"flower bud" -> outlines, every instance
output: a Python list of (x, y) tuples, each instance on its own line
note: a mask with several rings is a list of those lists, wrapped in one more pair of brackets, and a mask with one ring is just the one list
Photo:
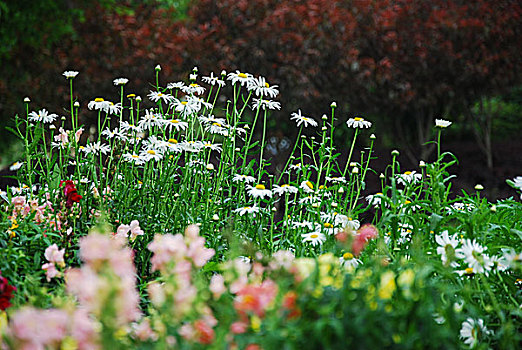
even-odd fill
[(156, 71), (161, 71), (161, 66), (158, 64), (155, 68)]
[(398, 156), (400, 154), (398, 150), (392, 150), (391, 155), (394, 156)]
[(30, 98), (29, 97), (25, 97), (24, 100), (25, 103), (29, 103), (30, 102)]
[(331, 108), (336, 108), (337, 106), (336, 102), (335, 101), (331, 103)]

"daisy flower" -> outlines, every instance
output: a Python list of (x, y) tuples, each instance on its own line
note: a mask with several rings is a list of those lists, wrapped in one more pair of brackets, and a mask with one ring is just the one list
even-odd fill
[(182, 101), (175, 98), (174, 98), (170, 106), (177, 112), (181, 112), (179, 113), (184, 117), (186, 117), (193, 114), (198, 112), (201, 108), (201, 104), (199, 104), (197, 100), (191, 99), (187, 99), (187, 101)]
[(372, 126), (372, 123), (359, 116), (355, 116), (357, 117), (351, 118), (346, 122), (348, 127), (357, 128), (368, 128)]
[(296, 120), (298, 128), (301, 124), (304, 124), (304, 127), (308, 127), (308, 125), (315, 127), (319, 124), (312, 118), (301, 115), (301, 111), (300, 108), (296, 114), (295, 112), (291, 114), (293, 116), (289, 119), (294, 120)]
[(118, 103), (114, 104), (113, 102), (107, 101), (108, 103), (108, 107), (106, 112), (109, 114), (117, 115), (121, 113), (122, 107), (121, 103)]
[(101, 153), (105, 155), (111, 151), (111, 149), (109, 145), (105, 144), (101, 144), (101, 142), (94, 142), (88, 144), (82, 148), (80, 149), (86, 154), (97, 154)]
[(151, 160), (158, 161), (162, 159), (163, 157), (163, 155), (161, 151), (160, 150), (148, 149), (149, 150), (142, 149), (140, 153), (140, 158), (141, 158), (146, 162), (150, 161)]
[(441, 259), (444, 265), (448, 266), (448, 265), (454, 268), (458, 266), (457, 262), (455, 262), (455, 258), (463, 258), (463, 255), (457, 249), (459, 242), (456, 234), (449, 236), (448, 230), (444, 230), (441, 235), (436, 235), (435, 237), (436, 243), (440, 246), (436, 248), (437, 254), (441, 255)]
[(76, 77), (79, 73), (80, 72), (74, 71), (66, 71), (62, 74), (68, 79), (72, 79)]
[(379, 193), (374, 193), (376, 194), (366, 196), (366, 199), (370, 205), (372, 205), (376, 207), (380, 205), (381, 203), (381, 198), (383, 195), (383, 193), (377, 192)]
[(514, 187), (520, 190), (522, 190), (522, 176), (517, 176), (517, 177), (513, 179), (513, 183)]
[(213, 71), (212, 73), (211, 71), (210, 76), (205, 77), (202, 77), (203, 82), (213, 86), (217, 84), (218, 86), (222, 87), (225, 85), (225, 81), (224, 81), (217, 77), (214, 77)]
[(260, 198), (264, 199), (266, 197), (270, 198), (271, 196), (272, 198), (272, 191), (265, 188), (266, 187), (262, 184), (258, 184), (255, 186), (247, 185), (247, 193), (251, 196), (255, 198)]
[(200, 95), (204, 93), (205, 89), (205, 88), (195, 83), (191, 83), (190, 85), (181, 87), (180, 89), (185, 93), (190, 95), (195, 94)]
[(123, 85), (127, 84), (129, 80), (126, 78), (117, 78), (113, 80), (114, 85), (116, 86)]
[(250, 85), (252, 80), (254, 79), (252, 75), (248, 73), (243, 73), (237, 70), (236, 71), (235, 73), (232, 72), (227, 75), (227, 80), (231, 80), (232, 85), (236, 85), (234, 84), (239, 83), (243, 86), (247, 85), (246, 86)]
[(468, 317), (462, 324), (460, 332), (460, 337), (470, 348), (474, 348), (477, 344), (480, 339), (493, 333), (485, 327), (483, 319), (475, 319)]
[(345, 252), (339, 259), (341, 266), (350, 268), (351, 269), (355, 268), (361, 264), (363, 262), (359, 259), (355, 258), (353, 254), (349, 252)]
[(451, 209), (450, 207), (448, 210), (450, 213), (455, 212), (462, 212), (466, 210), (468, 211), (472, 211), (474, 209), (474, 205), (470, 203), (466, 203), (456, 202), (451, 205)]
[(212, 123), (212, 124), (206, 126), (205, 130), (210, 133), (213, 134), (217, 134), (225, 136), (228, 136), (229, 134), (229, 126), (225, 124), (216, 123)]
[(435, 119), (435, 126), (441, 128), (446, 128), (452, 124), (452, 122), (446, 120), (440, 119)]
[(302, 164), (300, 163), (296, 164), (293, 164), (289, 166), (289, 170), (292, 171), (298, 171), (302, 170)]
[(327, 175), (326, 180), (326, 181), (336, 183), (346, 183), (346, 179), (343, 177), (328, 177)]
[(512, 268), (516, 266), (518, 264), (522, 263), (522, 253), (518, 253), (512, 248), (505, 248), (503, 249), (502, 250), (503, 254), (503, 258), (504, 258), (508, 266)]
[(157, 91), (150, 91), (150, 92), (148, 95), (149, 99), (154, 102), (162, 101), (167, 104), (172, 102), (174, 98), (172, 95), (164, 93)]
[(16, 162), (12, 164), (9, 168), (10, 171), (16, 171), (18, 170), (22, 167), (24, 163), (22, 162)]
[(310, 195), (309, 196), (303, 197), (298, 200), (299, 204), (311, 204), (320, 202), (320, 198), (316, 196)]
[(198, 116), (198, 120), (203, 124), (210, 124), (214, 123), (225, 124), (227, 123), (226, 119), (222, 118), (215, 117), (214, 115), (209, 115), (208, 117), (206, 116)]
[(49, 114), (47, 110), (43, 109), (38, 111), (38, 113), (37, 113), (33, 111), (29, 114), (28, 119), (31, 121), (37, 122), (50, 123), (54, 122), (58, 115), (54, 114)]
[(314, 227), (314, 223), (309, 221), (300, 222), (296, 221), (292, 221), (291, 224), (292, 228), (297, 229), (302, 228), (306, 228), (310, 230), (312, 230)]
[(136, 165), (141, 165), (145, 163), (145, 159), (142, 157), (133, 153), (125, 153), (127, 154), (123, 154), (123, 159), (128, 162), (130, 163), (134, 163)]
[(215, 144), (208, 142), (203, 142), (203, 146), (204, 148), (219, 152), (223, 151), (222, 150), (221, 144)]
[(129, 123), (130, 122), (125, 121), (121, 121), (120, 124), (120, 130), (123, 132), (127, 132), (131, 131), (135, 132), (139, 132), (141, 131), (139, 127)]
[(178, 82), (174, 83), (168, 83), (167, 85), (167, 89), (173, 90), (174, 89), (180, 89), (184, 87), (185, 86), (184, 82)]
[(326, 240), (326, 236), (322, 233), (319, 231), (312, 231), (314, 232), (306, 233), (301, 235), (303, 239), (302, 241), (303, 243), (308, 242), (314, 246), (318, 245), (322, 245)]
[(290, 194), (294, 194), (298, 192), (298, 188), (294, 186), (288, 184), (284, 184), (280, 186), (276, 185), (274, 185), (273, 192), (279, 195), (282, 195), (286, 193)]
[(119, 139), (124, 140), (127, 138), (125, 134), (121, 131), (116, 128), (113, 130), (109, 130), (111, 129), (107, 128), (103, 131), (102, 131), (101, 135), (106, 137), (107, 139), (111, 139), (115, 137)]
[(255, 178), (252, 176), (244, 175), (240, 174), (236, 174), (232, 179), (233, 182), (244, 182), (248, 184), (249, 183), (253, 183), (255, 182)]
[(491, 269), (493, 265), (488, 255), (482, 253), (488, 248), (480, 245), (474, 240), (466, 239), (463, 244), (462, 247), (457, 250), (459, 254), (462, 254), (464, 259), (468, 263), (470, 268), (472, 268), (474, 273), (484, 273), (487, 275)]
[(238, 215), (243, 216), (246, 214), (254, 214), (254, 215), (260, 212), (260, 208), (255, 204), (252, 206), (247, 206), (240, 208), (234, 210), (234, 212), (240, 214)]
[(281, 106), (279, 102), (275, 101), (260, 99), (253, 98), (253, 102), (252, 109), (255, 110), (259, 108), (263, 109), (261, 110), (266, 110), (267, 108), (271, 110), (276, 110), (274, 109), (280, 110)]
[(256, 95), (262, 98), (264, 96), (270, 96), (271, 98), (275, 98), (279, 92), (277, 88), (277, 85), (271, 86), (267, 83), (265, 78), (261, 76), (260, 77), (251, 79), (248, 83), (248, 87), (247, 85), (249, 91), (253, 90)]
[(165, 122), (165, 121), (160, 113), (155, 113), (153, 109), (150, 109), (145, 111), (145, 116), (138, 122), (138, 126), (141, 131), (144, 131), (154, 126), (162, 126)]
[(183, 151), (189, 152), (196, 153), (200, 152), (203, 148), (203, 145), (201, 141), (186, 141), (179, 143), (180, 146)]
[(171, 131), (173, 127), (176, 131), (184, 130), (188, 127), (188, 123), (175, 119), (170, 119), (168, 120), (163, 120), (163, 124)]
[(302, 181), (300, 185), (301, 189), (303, 189), (305, 193), (313, 193), (314, 191), (314, 186), (312, 182), (308, 180), (304, 181)]
[(397, 176), (397, 180), (399, 184), (401, 184), (405, 186), (412, 183), (415, 183), (422, 180), (422, 174), (416, 173), (416, 171), (407, 171), (402, 174), (398, 174)]
[(95, 100), (89, 102), (88, 104), (88, 108), (91, 110), (101, 110), (107, 113), (107, 112), (109, 109), (110, 103), (109, 101), (105, 101), (103, 98), (99, 97), (97, 98), (95, 98)]

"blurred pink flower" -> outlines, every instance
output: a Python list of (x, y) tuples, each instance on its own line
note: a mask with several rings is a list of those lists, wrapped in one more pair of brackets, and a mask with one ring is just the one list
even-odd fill
[(49, 263), (47, 263), (42, 265), (42, 269), (46, 271), (46, 278), (49, 283), (51, 279), (55, 277), (60, 276), (60, 273), (56, 268), (53, 262)]
[(155, 235), (154, 240), (148, 245), (148, 249), (154, 253), (153, 257), (151, 259), (152, 271), (166, 271), (167, 265), (170, 261), (178, 261), (183, 259), (186, 255), (187, 248), (182, 235), (180, 234), (173, 235), (169, 234), (163, 235)]
[(50, 263), (54, 263), (60, 266), (65, 266), (64, 257), (65, 249), (61, 249), (61, 251), (58, 247), (57, 244), (52, 244), (52, 245), (45, 249), (45, 257)]
[(269, 279), (268, 279), (259, 284), (250, 284), (245, 286), (240, 290), (238, 291), (236, 299), (234, 302), (234, 306), (239, 313), (243, 313), (252, 312), (260, 317), (264, 316), (265, 312), (276, 296), (278, 291), (278, 287), (276, 283)]
[(227, 290), (224, 283), (224, 278), (221, 274), (216, 274), (211, 277), (209, 288), (213, 295), (214, 299), (219, 299), (222, 294)]

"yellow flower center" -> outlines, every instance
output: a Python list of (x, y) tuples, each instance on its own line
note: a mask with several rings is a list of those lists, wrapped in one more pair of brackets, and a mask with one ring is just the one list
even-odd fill
[(308, 181), (304, 184), (307, 184), (305, 185), (311, 189), (313, 189), (313, 184), (309, 181)]
[(361, 121), (364, 119), (360, 117), (356, 117), (355, 116), (354, 121)]
[(182, 106), (183, 105), (187, 105), (188, 102), (186, 101), (181, 101)]
[(159, 97), (163, 96), (163, 93), (159, 92), (157, 96)]
[(325, 189), (327, 188), (323, 185), (321, 185), (320, 184), (319, 189)]
[(247, 206), (242, 209), (248, 210), (252, 208), (248, 206)]
[(472, 274), (473, 272), (473, 268), (469, 267), (465, 269), (465, 273), (468, 274)]
[(170, 120), (171, 123), (179, 123), (179, 121), (175, 119)]
[(289, 187), (289, 185), (288, 184), (284, 184), (280, 186), (283, 188), (284, 187)]
[(265, 190), (265, 186), (262, 184), (257, 184), (255, 187), (256, 189), (261, 190)]
[(408, 171), (404, 172), (404, 175), (410, 175), (413, 173), (411, 171)]
[(198, 87), (199, 85), (195, 83), (193, 83), (189, 85), (191, 86), (189, 87)]
[(104, 99), (102, 98), (95, 98), (95, 100), (93, 101), (98, 102), (104, 102)]
[(155, 155), (157, 153), (153, 150), (147, 150), (147, 153), (153, 155)]
[(139, 158), (139, 156), (134, 154), (131, 156), (134, 158)]
[(318, 235), (317, 234), (314, 234), (310, 235), (310, 237), (316, 239), (314, 238), (318, 238)]
[(332, 224), (327, 222), (328, 223), (324, 223), (324, 227), (327, 228), (333, 228), (333, 225)]
[(347, 252), (343, 254), (343, 259), (346, 260), (350, 260), (354, 258), (353, 254), (351, 253)]
[(412, 203), (410, 202), (412, 201), (407, 200), (403, 203), (408, 204)]
[(203, 146), (207, 147), (211, 147), (213, 145), (211, 143), (207, 143)]
[(265, 83), (265, 87), (268, 88), (270, 87), (268, 83), (266, 81)]
[(142, 185), (143, 183), (144, 182), (137, 180), (139, 181), (137, 181), (139, 185)]
[(219, 123), (216, 122), (211, 125), (221, 127), (223, 126)]
[(175, 139), (169, 139), (168, 142), (173, 144), (177, 144), (179, 142)]
[(133, 94), (129, 94), (128, 93), (127, 98), (133, 98), (137, 95)]
[(244, 73), (240, 73), (239, 72), (238, 77), (246, 79), (248, 76)]

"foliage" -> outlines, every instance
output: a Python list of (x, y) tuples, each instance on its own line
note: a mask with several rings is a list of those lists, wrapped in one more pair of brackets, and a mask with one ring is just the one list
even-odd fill
[[(85, 73), (72, 71), (63, 72), (69, 93), (66, 118), (42, 109), (33, 111), (31, 101), (25, 100), (25, 115), (16, 117), (12, 131), (24, 144), (24, 159), (15, 164), (19, 186), (8, 189), (0, 220), (0, 299), (8, 311), (0, 313), (0, 333), (7, 348), (194, 348), (350, 348), (516, 348), (521, 340), (520, 330), (522, 204), (513, 198), (491, 203), (480, 194), (484, 187), (477, 185), (476, 192), (450, 199), (452, 180), (450, 169), (458, 160), (450, 152), (441, 152), (441, 138), (452, 123), (436, 118), (433, 133), (437, 159), (414, 170), (401, 169), (398, 150), (392, 152), (392, 161), (381, 176), (379, 192), (366, 186), (376, 135), (362, 139), (373, 123), (360, 116), (343, 120), (337, 104), (333, 102), (318, 121), (300, 110), (291, 116), (299, 131), (286, 164), (272, 173), (267, 148), (267, 120), (281, 106), (274, 100), (280, 91), (264, 77), (237, 72), (205, 75), (195, 68), (188, 80), (161, 84), (163, 69), (158, 64), (147, 100), (128, 92), (128, 78), (113, 80), (119, 103), (97, 97), (83, 107), (76, 100), (76, 81)], [(347, 158), (341, 157), (333, 141), (340, 131), (352, 136)], [(86, 129), (78, 116), (90, 113), (98, 127)], [(522, 190), (522, 176), (506, 181), (518, 195)], [(364, 152), (353, 151), (357, 139), (370, 144)]]

